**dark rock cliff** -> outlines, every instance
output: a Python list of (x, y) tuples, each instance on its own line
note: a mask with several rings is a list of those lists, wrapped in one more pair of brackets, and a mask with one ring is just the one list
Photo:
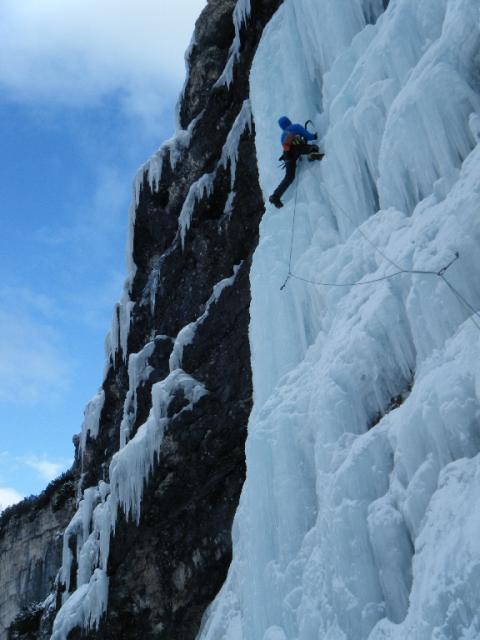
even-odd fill
[[(129, 283), (128, 298), (115, 312), (120, 321), (128, 306), (128, 336), (113, 330), (110, 337), (111, 357), (103, 384), (104, 399), (96, 434), (87, 434), (82, 461), (77, 458), (77, 481), (83, 491), (102, 481), (109, 483), (109, 463), (120, 445), (120, 425), (129, 415), (129, 441), (152, 412), (152, 387), (170, 374), (169, 360), (178, 333), (190, 323), (196, 323), (192, 337), (184, 343), (179, 362), (183, 371), (204, 386), (206, 393), (192, 403), (178, 387), (167, 401), (168, 421), (158, 455), (143, 493), (139, 524), (120, 511), (110, 545), (107, 572), (109, 577), (108, 608), (98, 630), (75, 627), (68, 632), (68, 639), (195, 639), (203, 613), (224, 582), (231, 558), (231, 528), (245, 474), (244, 447), (247, 423), (253, 401), (248, 334), (250, 294), (249, 272), (264, 206), (258, 182), (253, 127), (248, 108), (250, 66), (262, 31), (282, 0), (252, 0), (250, 15), (239, 31), (234, 29), (235, 0), (209, 0), (197, 23), (188, 59), (189, 73), (178, 109), (181, 128), (190, 130), (186, 144), (165, 146), (154, 161), (162, 168), (153, 179), (152, 163), (144, 167), (133, 226), (132, 258), (136, 268)], [(35, 612), (28, 633), (12, 629), (10, 638), (49, 638), (56, 609), (60, 607), (63, 585), (59, 578), (56, 601), (42, 617)], [(217, 83), (232, 53), (231, 44), (240, 35), (240, 47), (230, 84)], [(145, 353), (145, 375), (135, 382), (128, 372), (128, 357), (139, 352)], [(67, 541), (74, 554), (69, 591), (77, 588), (75, 537)], [(193, 193), (197, 193), (188, 221), (179, 232), (179, 219)], [(236, 124), (239, 128), (233, 154), (228, 136)], [(229, 286), (214, 289), (215, 285), (229, 277)], [(208, 186), (203, 189), (201, 179), (209, 173)], [(134, 392), (135, 408), (129, 405)], [(61, 562), (56, 555), (56, 570)]]

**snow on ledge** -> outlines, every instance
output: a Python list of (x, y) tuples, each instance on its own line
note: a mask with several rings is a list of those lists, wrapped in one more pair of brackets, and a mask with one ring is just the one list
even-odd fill
[(229, 51), (228, 60), (222, 73), (216, 82), (214, 87), (225, 85), (229, 87), (233, 81), (233, 70), (240, 54), (241, 39), (240, 34), (242, 26), (245, 24), (251, 13), (251, 0), (238, 0), (238, 1), (233, 12), (233, 20), (235, 31), (234, 39)]
[(186, 233), (190, 227), (194, 208), (196, 203), (200, 201), (204, 196), (210, 196), (213, 191), (214, 182), (217, 176), (218, 170), (223, 167), (225, 170), (230, 162), (231, 184), (233, 190), (236, 174), (236, 170), (238, 159), (238, 148), (241, 136), (247, 127), (252, 131), (252, 116), (250, 100), (246, 99), (243, 103), (239, 113), (232, 126), (222, 150), (220, 159), (215, 169), (210, 173), (204, 174), (195, 182), (191, 186), (183, 205), (179, 218), (179, 227), (182, 245), (184, 247)]
[(134, 182), (134, 202), (138, 207), (143, 181), (146, 173), (150, 190), (154, 191), (158, 188), (161, 177), (164, 162), (167, 156), (170, 162), (171, 168), (175, 169), (177, 163), (181, 156), (182, 152), (188, 148), (196, 125), (205, 112), (203, 111), (191, 121), (187, 129), (183, 129), (179, 128), (171, 138), (163, 143), (159, 149), (151, 156), (149, 160), (138, 169)]
[(136, 209), (139, 203), (144, 178), (146, 173), (151, 192), (158, 188), (161, 177), (164, 160), (168, 157), (171, 166), (174, 170), (182, 154), (189, 145), (196, 125), (203, 115), (203, 110), (197, 117), (193, 119), (186, 130), (178, 129), (172, 138), (166, 141), (150, 159), (139, 168), (135, 177), (133, 185), (133, 194), (129, 212), (127, 251), (127, 275), (121, 300), (115, 307), (112, 322), (112, 326), (105, 343), (106, 359), (104, 377), (106, 376), (109, 366), (114, 365), (116, 352), (121, 349), (125, 361), (127, 356), (127, 343), (130, 326), (130, 317), (134, 304), (130, 298), (130, 291), (136, 272), (136, 266), (133, 256), (133, 250), (136, 214)]
[(224, 289), (233, 285), (242, 263), (233, 267), (233, 275), (218, 282), (213, 288), (212, 294), (206, 304), (205, 310), (199, 318), (185, 326), (178, 334), (175, 340), (172, 352), (170, 356), (169, 362), (170, 372), (174, 371), (182, 366), (183, 351), (185, 346), (192, 343), (196, 332), (198, 328), (205, 320), (208, 316), (212, 305), (217, 303)]
[(100, 389), (96, 395), (89, 401), (85, 409), (84, 416), (80, 438), (80, 452), (82, 456), (85, 449), (88, 436), (94, 439), (98, 436), (100, 416), (104, 405), (105, 397), (104, 389)]

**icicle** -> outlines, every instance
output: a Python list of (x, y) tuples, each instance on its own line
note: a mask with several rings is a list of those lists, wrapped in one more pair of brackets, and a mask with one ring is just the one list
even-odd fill
[(155, 347), (155, 343), (152, 341), (145, 346), (139, 353), (134, 354), (130, 354), (128, 366), (129, 383), (129, 387), (125, 401), (123, 417), (120, 428), (120, 448), (124, 447), (130, 434), (131, 427), (136, 417), (137, 411), (137, 390), (140, 384), (146, 381), (153, 370), (148, 364), (148, 360), (154, 352)]
[(224, 289), (233, 285), (235, 281), (238, 272), (242, 264), (234, 266), (234, 272), (232, 276), (224, 279), (216, 284), (213, 288), (212, 294), (206, 304), (205, 310), (201, 316), (195, 321), (185, 326), (178, 334), (175, 340), (172, 352), (170, 356), (169, 362), (170, 372), (182, 368), (182, 363), (183, 351), (185, 346), (192, 343), (196, 332), (199, 326), (205, 321), (209, 314), (212, 305), (215, 305)]
[(238, 161), (238, 148), (241, 136), (247, 127), (251, 132), (252, 121), (250, 101), (245, 100), (240, 111), (235, 120), (222, 149), (221, 157), (214, 171), (204, 175), (191, 185), (179, 216), (179, 227), (182, 246), (183, 248), (187, 231), (190, 227), (195, 205), (204, 197), (208, 197), (212, 194), (215, 180), (220, 167), (226, 169), (230, 163), (231, 186), (232, 190), (235, 182), (237, 159)]
[(218, 86), (225, 85), (230, 86), (233, 81), (233, 69), (240, 55), (241, 39), (240, 35), (242, 27), (246, 22), (251, 12), (251, 0), (238, 0), (233, 12), (233, 21), (235, 32), (234, 40), (230, 48), (226, 65), (221, 75), (216, 82), (214, 86)]
[[(167, 413), (169, 405), (176, 392), (181, 391), (188, 403), (181, 411), (189, 410), (208, 392), (204, 386), (182, 370), (176, 369), (166, 379), (152, 386), (152, 409), (147, 420), (138, 430), (134, 437), (113, 456), (109, 469), (110, 484), (100, 481), (97, 487), (87, 488), (76, 513), (65, 530), (60, 578), (66, 589), (62, 606), (54, 621), (52, 640), (66, 640), (70, 631), (76, 627), (85, 628), (97, 628), (107, 608), (108, 596), (108, 581), (107, 570), (111, 536), (114, 532), (119, 506), (128, 518), (133, 518), (138, 524), (140, 517), (143, 492), (158, 457), (165, 427), (168, 422)], [(140, 353), (131, 358), (129, 372), (133, 390), (147, 370), (146, 363), (154, 348), (153, 343), (149, 343)], [(70, 594), (70, 576), (73, 564), (72, 541), (75, 541), (77, 565), (77, 589)]]
[(114, 456), (110, 465), (111, 496), (113, 504), (112, 515), (112, 524), (114, 528), (117, 508), (121, 506), (125, 514), (138, 522), (140, 517), (142, 496), (145, 485), (150, 475), (159, 452), (163, 437), (165, 427), (168, 422), (167, 415), (167, 408), (172, 396), (176, 390), (181, 390), (190, 404), (182, 410), (190, 408), (207, 392), (204, 386), (182, 371), (178, 369), (171, 373), (164, 381), (155, 384), (152, 388), (152, 408), (148, 419), (138, 430), (133, 438), (118, 452)]
[(105, 395), (103, 389), (100, 389), (98, 393), (90, 400), (86, 407), (84, 415), (84, 421), (82, 427), (80, 438), (80, 452), (83, 456), (88, 436), (94, 439), (98, 436), (100, 416), (105, 400)]

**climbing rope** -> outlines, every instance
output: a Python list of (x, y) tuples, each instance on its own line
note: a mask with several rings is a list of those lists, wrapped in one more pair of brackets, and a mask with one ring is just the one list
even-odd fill
[[(299, 170), (297, 170), (295, 185), (294, 210), (293, 211), (288, 268), (287, 277), (279, 290), (283, 290), (286, 286), (290, 278), (298, 280), (308, 284), (327, 287), (350, 287), (367, 285), (389, 280), (404, 274), (417, 275), (425, 275), (434, 276), (440, 278), (451, 291), (457, 299), (472, 315), (469, 316), (474, 325), (480, 330), (480, 314), (456, 288), (446, 277), (446, 273), (450, 267), (460, 258), (459, 251), (455, 252), (454, 258), (447, 264), (437, 271), (429, 270), (404, 269), (393, 260), (384, 252), (358, 227), (355, 228), (362, 236), (373, 248), (377, 252), (389, 263), (397, 270), (395, 272), (371, 279), (345, 283), (333, 282), (328, 282), (313, 280), (302, 277), (292, 272), (292, 262), (295, 231), (295, 223), (297, 204)], [(322, 186), (329, 200), (335, 204), (343, 213), (355, 227), (355, 223), (349, 214), (331, 194), (323, 184)]]
[(444, 274), (439, 274), (440, 278), (444, 281), (447, 287), (449, 288), (459, 301), (472, 315), (468, 316), (480, 332), (480, 314), (466, 299), (451, 283), (445, 276)]
[(298, 181), (299, 169), (297, 169), (294, 188), (295, 190), (294, 203), (294, 207), (292, 221), (292, 228), (290, 244), (289, 259), (289, 264), (288, 273), (285, 281), (281, 287), (280, 290), (284, 289), (290, 277), (295, 277), (291, 270), (291, 266), (293, 250), (294, 241), (295, 225), (295, 221), (297, 205), (298, 187)]

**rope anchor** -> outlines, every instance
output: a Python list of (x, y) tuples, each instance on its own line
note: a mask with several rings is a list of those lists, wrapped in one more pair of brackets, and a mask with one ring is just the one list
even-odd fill
[[(390, 258), (357, 226), (357, 230), (372, 247), (391, 265), (397, 269), (395, 272), (379, 277), (367, 280), (348, 283), (326, 282), (313, 281), (299, 276), (292, 272), (292, 259), (295, 229), (295, 222), (297, 203), (298, 179), (298, 170), (295, 185), (294, 211), (293, 212), (288, 269), (288, 274), (280, 290), (284, 290), (290, 278), (292, 278), (312, 285), (330, 287), (349, 287), (372, 284), (391, 279), (403, 274), (418, 275), (432, 275), (438, 277), (443, 280), (446, 285), (470, 314), (470, 318), (473, 324), (480, 330), (480, 313), (458, 290), (446, 277), (445, 274), (450, 268), (460, 257), (459, 251), (455, 251), (453, 259), (438, 271), (426, 270), (404, 269)], [(323, 185), (329, 199), (334, 202), (350, 221), (355, 226), (354, 222), (348, 213), (326, 189), (325, 185)]]
[(289, 272), (283, 284), (280, 288), (280, 291), (284, 290), (284, 289), (286, 286), (291, 275), (290, 272)]
[(458, 251), (455, 252), (455, 257), (445, 266), (437, 272), (437, 275), (441, 277), (445, 274), (448, 269), (458, 260), (460, 256)]

